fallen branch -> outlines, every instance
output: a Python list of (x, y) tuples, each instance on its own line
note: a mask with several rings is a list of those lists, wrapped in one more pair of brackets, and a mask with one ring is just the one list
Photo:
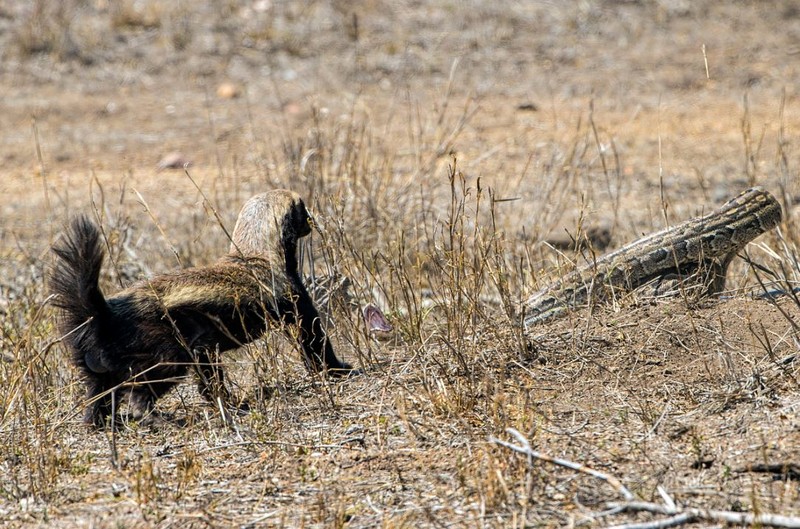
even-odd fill
[(756, 464), (752, 464), (736, 470), (737, 473), (745, 473), (749, 472), (756, 473), (767, 473), (772, 474), (777, 478), (796, 480), (800, 479), (800, 463), (796, 463), (786, 462), (787, 463)]
[(644, 512), (672, 516), (668, 519), (649, 522), (612, 526), (606, 529), (657, 529), (701, 521), (722, 522), (731, 524), (755, 526), (767, 526), (785, 528), (800, 528), (800, 518), (766, 513), (759, 514), (691, 508), (668, 507), (648, 502), (626, 502), (622, 503), (612, 503), (608, 506), (621, 511)]
[[(626, 502), (612, 502), (608, 504), (609, 511), (603, 513), (598, 516), (605, 517), (623, 512), (647, 512), (670, 517), (652, 521), (612, 526), (608, 529), (661, 529), (700, 521), (725, 523), (752, 526), (767, 526), (792, 529), (800, 529), (800, 518), (766, 513), (757, 514), (694, 508), (680, 508), (663, 488), (658, 487), (658, 491), (664, 501), (664, 505), (649, 502), (637, 501), (635, 496), (615, 477), (592, 469), (582, 464), (546, 455), (532, 449), (527, 439), (519, 431), (508, 427), (506, 431), (517, 440), (519, 444), (514, 444), (491, 436), (489, 441), (530, 457), (574, 470), (601, 479), (613, 487), (625, 498)], [(787, 467), (783, 465), (784, 473)]]
[(684, 513), (683, 513), (664, 519), (656, 520), (649, 522), (634, 523), (608, 527), (605, 529), (661, 529), (690, 523), (694, 520), (690, 516)]
[(527, 439), (518, 431), (512, 428), (507, 428), (506, 431), (515, 438), (521, 444), (517, 445), (492, 437), (489, 438), (490, 442), (500, 445), (531, 457), (593, 476), (606, 482), (614, 488), (627, 500), (631, 501), (636, 498), (618, 479), (613, 476), (606, 474), (588, 467), (582, 464), (563, 459), (552, 457), (532, 449)]

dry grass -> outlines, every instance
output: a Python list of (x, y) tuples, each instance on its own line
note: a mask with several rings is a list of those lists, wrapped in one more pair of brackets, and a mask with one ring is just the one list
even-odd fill
[[(710, 6), (688, 15), (668, 6), (627, 3), (612, 17), (587, 5), (575, 11), (476, 4), (468, 13), (448, 4), (402, 14), (420, 22), (420, 41), (408, 42), (402, 67), (391, 62), (410, 25), (379, 33), (397, 15), (365, 1), (349, 10), (343, 5), (222, 2), (207, 9), (234, 18), (248, 8), (249, 24), (240, 34), (227, 26), (212, 34), (251, 38), (252, 50), (274, 52), (273, 72), (286, 72), (285, 57), (301, 77), (316, 63), (312, 52), (329, 59), (347, 49), (329, 86), (305, 99), (302, 83), (275, 74), (261, 83), (253, 80), (239, 100), (215, 101), (207, 85), (171, 99), (173, 92), (65, 92), (42, 85), (36, 108), (38, 138), (7, 139), (4, 223), (0, 238), (0, 519), (12, 527), (241, 527), (600, 526), (654, 518), (640, 513), (603, 514), (608, 502), (621, 500), (615, 490), (595, 478), (521, 457), (488, 441), (491, 436), (509, 440), (506, 428), (520, 430), (537, 450), (613, 474), (642, 500), (660, 502), (659, 486), (683, 506), (800, 516), (797, 475), (755, 472), (756, 464), (800, 465), (799, 302), (790, 295), (774, 301), (748, 297), (752, 292), (798, 285), (796, 210), (798, 159), (790, 137), (800, 120), (793, 93), (754, 90), (745, 105), (735, 81), (697, 88), (680, 56), (666, 65), (685, 76), (665, 88), (662, 105), (641, 92), (630, 101), (588, 93), (573, 81), (574, 96), (552, 90), (531, 112), (526, 91), (498, 95), (517, 80), (499, 58), (495, 87), (481, 87), (484, 66), (476, 55), (453, 64), (452, 56), (475, 45), (487, 57), (525, 57), (524, 29), (545, 16), (552, 31), (537, 35), (538, 53), (556, 69), (580, 60), (548, 42), (574, 31), (611, 46), (596, 17), (632, 27), (652, 15), (670, 28), (682, 28)], [(306, 275), (348, 277), (357, 304), (381, 305), (396, 328), (388, 340), (378, 341), (367, 332), (355, 306), (336, 296), (326, 306), (337, 354), (364, 368), (365, 375), (335, 383), (307, 374), (292, 343), (274, 334), (224, 358), (235, 394), (248, 399), (252, 410), (227, 424), (187, 383), (158, 403), (168, 423), (155, 429), (131, 423), (118, 432), (94, 432), (80, 424), (82, 388), (54, 331), (54, 314), (44, 287), (49, 246), (68, 214), (94, 211), (109, 238), (109, 255), (101, 282), (108, 293), (149, 274), (211, 262), (227, 247), (215, 210), (229, 229), (242, 202), (253, 193), (288, 185), (306, 197), (320, 227), (303, 251)], [(523, 334), (519, 303), (538, 287), (592, 255), (554, 249), (543, 242), (552, 235), (609, 225), (614, 246), (706, 210), (752, 182), (768, 186), (785, 204), (785, 222), (746, 249), (755, 267), (738, 258), (729, 273), (730, 300), (650, 299), (641, 292), (539, 327)], [(169, 31), (167, 21), (193, 16), (184, 4), (162, 18), (161, 2), (121, 2), (112, 9), (88, 4), (119, 32)], [(158, 149), (184, 149), (192, 158), (191, 181), (179, 171), (154, 173), (159, 154), (147, 134), (158, 135)], [(171, 48), (188, 56), (207, 26), (177, 24)], [(470, 17), (437, 39), (423, 20), (456, 25), (454, 13)], [(631, 64), (661, 58), (658, 45), (649, 57), (628, 51)], [(30, 128), (30, 115), (9, 104), (9, 113)], [(333, 27), (301, 23), (335, 14)], [(452, 52), (442, 69), (431, 48)], [(389, 90), (362, 80), (384, 74)], [(249, 50), (228, 57), (255, 61)], [(767, 70), (771, 64), (752, 62), (752, 70)], [(92, 131), (78, 119), (92, 115)]]

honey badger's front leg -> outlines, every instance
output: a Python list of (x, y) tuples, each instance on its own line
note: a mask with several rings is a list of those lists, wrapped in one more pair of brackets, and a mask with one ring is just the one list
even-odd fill
[(353, 373), (352, 366), (339, 360), (336, 355), (322, 325), (321, 318), (309, 294), (298, 278), (297, 284), (294, 285), (295, 295), (289, 310), (284, 313), (284, 321), (297, 325), (298, 329), (298, 338), (304, 357), (304, 362), (308, 369), (317, 372), (326, 371), (330, 376), (340, 377)]

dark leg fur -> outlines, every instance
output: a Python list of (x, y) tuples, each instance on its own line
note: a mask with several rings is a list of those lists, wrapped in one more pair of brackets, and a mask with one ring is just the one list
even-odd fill
[(336, 356), (323, 328), (319, 314), (300, 277), (297, 256), (297, 239), (310, 233), (309, 216), (304, 204), (300, 201), (298, 205), (292, 208), (291, 215), (285, 216), (282, 234), (282, 241), (284, 249), (285, 267), (286, 276), (291, 287), (293, 299), (289, 300), (291, 306), (288, 311), (283, 310), (281, 315), (286, 322), (296, 323), (299, 327), (299, 339), (304, 355), (304, 362), (309, 369), (318, 372), (324, 371), (333, 376), (340, 377), (354, 373), (352, 366), (339, 360)]
[(308, 368), (317, 372), (326, 371), (329, 375), (337, 377), (345, 376), (353, 372), (352, 366), (339, 360), (334, 353), (332, 346), (323, 328), (320, 316), (305, 288), (301, 288), (298, 293), (292, 317), (299, 319), (297, 323), (300, 331), (299, 340), (303, 350), (305, 363)]
[(228, 403), (231, 399), (230, 394), (225, 385), (224, 380), (224, 371), (219, 362), (219, 353), (216, 351), (210, 354), (206, 348), (198, 348), (193, 351), (198, 380), (198, 391), (208, 402), (216, 403), (218, 397), (225, 403)]
[(187, 373), (187, 362), (175, 362), (175, 363), (160, 365), (152, 367), (143, 367), (139, 373), (129, 377), (126, 383), (129, 400), (128, 401), (130, 416), (135, 420), (139, 421), (150, 415), (157, 400), (171, 390)]
[(84, 415), (84, 422), (99, 427), (104, 426), (107, 419), (112, 414), (112, 397), (111, 393), (116, 384), (107, 385), (100, 379), (96, 377), (90, 380), (87, 376), (86, 382), (88, 386), (86, 398), (89, 403)]
[[(88, 388), (86, 397), (89, 404), (84, 417), (84, 422), (97, 427), (105, 426), (109, 417), (118, 410), (124, 397), (127, 397), (130, 418), (139, 421), (145, 418), (152, 412), (155, 402), (175, 386), (176, 382), (174, 373), (169, 373), (162, 379), (133, 378), (128, 382), (114, 378), (92, 375), (84, 377)], [(112, 420), (116, 421), (118, 417), (114, 416)]]
[(142, 422), (147, 419), (153, 411), (154, 407), (156, 401), (170, 390), (177, 384), (173, 381), (137, 381), (135, 386), (131, 388), (128, 401), (131, 419)]

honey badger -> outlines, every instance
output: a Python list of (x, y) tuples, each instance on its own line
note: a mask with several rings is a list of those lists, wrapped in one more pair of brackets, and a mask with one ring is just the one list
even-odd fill
[(84, 215), (74, 218), (63, 236), (53, 247), (56, 258), (50, 278), (50, 289), (56, 295), (54, 304), (61, 309), (60, 330), (86, 383), (89, 406), (84, 417), (87, 423), (102, 426), (112, 411), (112, 395), (120, 387), (128, 395), (132, 418), (142, 419), (151, 411), (156, 400), (170, 390), (192, 365), (197, 369), (201, 394), (210, 400), (217, 396), (226, 396), (222, 370), (216, 361), (216, 353), (230, 350), (257, 339), (272, 325), (295, 324), (306, 367), (314, 371), (325, 371), (334, 377), (352, 373), (352, 367), (337, 358), (322, 326), (319, 315), (298, 273), (298, 240), (311, 232), (310, 216), (300, 195), (287, 190), (275, 190), (252, 197), (243, 206), (234, 229), (229, 253), (211, 265), (180, 270), (142, 281), (107, 298), (97, 285), (105, 252), (99, 228)]

